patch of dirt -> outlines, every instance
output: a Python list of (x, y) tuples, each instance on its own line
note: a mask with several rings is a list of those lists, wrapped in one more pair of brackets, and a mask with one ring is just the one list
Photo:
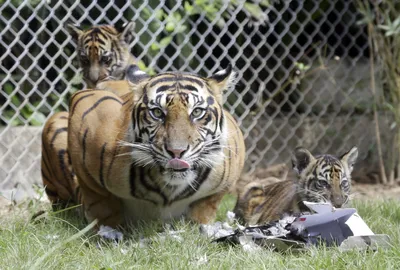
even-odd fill
[(11, 211), (12, 211), (13, 206), (11, 202), (5, 198), (0, 196), (0, 217), (4, 216)]
[[(16, 214), (24, 218), (31, 219), (36, 214), (42, 210), (49, 208), (50, 203), (47, 198), (43, 198), (39, 200), (34, 198), (28, 199), (28, 198), (20, 202), (16, 203), (5, 198), (0, 195), (0, 223), (6, 221), (10, 218), (14, 218)], [(36, 205), (33, 208), (32, 204)]]
[(352, 185), (352, 193), (354, 197), (352, 198), (363, 199), (400, 199), (400, 186), (393, 186), (378, 184), (366, 184), (356, 183)]

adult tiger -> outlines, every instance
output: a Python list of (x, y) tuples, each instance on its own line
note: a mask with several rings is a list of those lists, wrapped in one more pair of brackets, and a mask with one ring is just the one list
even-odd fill
[[(245, 147), (241, 131), (231, 115), (222, 109), (222, 91), (234, 85), (234, 73), (230, 67), (217, 73), (208, 79), (196, 75), (177, 73), (165, 73), (149, 77), (135, 66), (128, 69), (131, 91), (120, 97), (108, 91), (96, 90), (85, 90), (75, 93), (71, 99), (68, 126), (68, 151), (70, 155), (71, 166), (80, 184), (71, 186), (62, 172), (54, 182), (64, 182), (58, 186), (68, 186), (73, 193), (70, 199), (82, 204), (86, 218), (90, 221), (97, 218), (100, 224), (114, 227), (128, 221), (159, 219), (164, 220), (184, 216), (198, 223), (209, 223), (215, 216), (218, 205), (224, 194), (231, 190), (241, 173), (244, 163)], [(56, 170), (61, 167), (56, 161), (49, 160), (48, 168)], [(58, 193), (57, 185), (53, 183), (51, 193)], [(48, 141), (52, 137), (47, 137), (43, 145), (52, 145)], [(81, 195), (76, 197), (77, 189)], [(70, 167), (61, 166), (66, 170)]]
[(130, 52), (129, 45), (133, 38), (133, 33), (135, 25), (133, 21), (122, 26), (118, 31), (116, 27), (109, 25), (105, 25), (93, 26), (87, 30), (83, 30), (76, 26), (71, 24), (65, 25), (68, 31), (77, 45), (77, 51), (81, 68), (83, 72), (83, 78), (86, 83), (88, 88), (94, 88), (99, 81), (112, 80), (120, 80), (124, 79), (125, 72), (128, 66), (137, 62), (134, 57)]

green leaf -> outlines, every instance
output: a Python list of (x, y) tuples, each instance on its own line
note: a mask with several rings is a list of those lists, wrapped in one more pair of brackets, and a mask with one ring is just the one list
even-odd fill
[(12, 120), (11, 121), (11, 117), (12, 119), (15, 113), (12, 111), (5, 111), (4, 113), (3, 111), (3, 116), (8, 120), (7, 124), (11, 126), (17, 126), (25, 124), (17, 117)]
[(386, 31), (390, 30), (390, 26), (386, 25), (378, 25), (378, 29), (379, 28)]
[(169, 32), (173, 32), (175, 29), (175, 24), (172, 22), (168, 22), (165, 27), (165, 29)]
[(26, 119), (28, 119), (32, 114), (32, 112), (30, 112), (27, 106), (25, 106), (20, 110), (20, 114)]
[(258, 19), (261, 19), (263, 15), (263, 13), (262, 9), (258, 5), (250, 3), (244, 3), (244, 6), (247, 11), (254, 17)]
[(271, 5), (269, 0), (261, 0), (260, 2), (260, 6), (261, 5), (265, 7), (269, 7)]
[(195, 4), (197, 5), (201, 5), (205, 4), (205, 0), (195, 0)]
[(161, 40), (159, 43), (161, 46), (161, 47), (165, 47), (169, 45), (170, 44), (172, 40), (172, 36), (169, 36), (165, 37), (162, 39)]
[(137, 64), (140, 70), (146, 70), (147, 68), (146, 64), (143, 62), (145, 61), (139, 60)]
[(162, 20), (165, 15), (164, 11), (161, 9), (160, 9), (156, 11), (156, 18), (160, 20)]
[(226, 23), (224, 19), (222, 18), (221, 18), (217, 20), (216, 24), (219, 28), (223, 28), (224, 27)]
[(80, 72), (78, 72), (78, 74), (77, 72), (71, 80), (71, 84), (74, 85), (75, 85), (83, 83), (83, 74)]
[(160, 49), (160, 48), (159, 44), (156, 42), (152, 44), (151, 44), (150, 48), (152, 49), (150, 50), (157, 51)]
[(149, 67), (147, 67), (145, 63), (141, 60), (138, 63), (138, 65), (139, 69), (145, 71), (148, 75), (152, 76), (156, 74), (153, 68)]
[(194, 9), (194, 7), (190, 4), (188, 3), (190, 2), (186, 2), (185, 1), (184, 8), (187, 14), (188, 13), (189, 15), (193, 15)]
[(184, 33), (186, 31), (187, 27), (186, 25), (178, 25), (177, 30), (178, 33)]
[(12, 104), (13, 104), (18, 107), (19, 105), (20, 107), (21, 102), (17, 96), (18, 95), (13, 95), (11, 98), (11, 100)]
[[(206, 13), (205, 15), (207, 19), (211, 22), (213, 22), (216, 16), (215, 14), (210, 13)], [(220, 26), (219, 24), (218, 26)]]
[(174, 12), (173, 14), (173, 18), (178, 22), (182, 20), (182, 15), (178, 12)]
[(14, 88), (13, 84), (9, 83), (7, 83), (3, 86), (5, 87), (3, 88), (5, 92), (9, 95), (12, 93), (15, 88)]
[(217, 7), (211, 6), (205, 6), (204, 9), (207, 13), (215, 14), (219, 11), (215, 8)]
[(44, 114), (40, 112), (36, 112), (34, 113), (33, 113), (31, 121), (30, 119), (30, 124), (34, 126), (40, 126), (44, 124), (46, 120), (46, 118)]
[(146, 19), (148, 19), (152, 14), (149, 10), (148, 8), (144, 8), (142, 12), (143, 12), (143, 17)]

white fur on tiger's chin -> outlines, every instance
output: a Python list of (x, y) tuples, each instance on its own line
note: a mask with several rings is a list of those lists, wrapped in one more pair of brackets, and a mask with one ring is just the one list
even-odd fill
[(108, 239), (118, 241), (122, 241), (123, 237), (123, 234), (120, 232), (112, 228), (112, 227), (101, 225), (99, 231), (98, 230), (98, 235), (106, 239)]

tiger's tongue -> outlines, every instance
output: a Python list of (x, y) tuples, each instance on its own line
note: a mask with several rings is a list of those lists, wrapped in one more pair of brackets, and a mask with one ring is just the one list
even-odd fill
[(189, 169), (190, 167), (189, 163), (186, 162), (186, 161), (176, 158), (169, 160), (166, 167), (169, 168), (176, 170)]

